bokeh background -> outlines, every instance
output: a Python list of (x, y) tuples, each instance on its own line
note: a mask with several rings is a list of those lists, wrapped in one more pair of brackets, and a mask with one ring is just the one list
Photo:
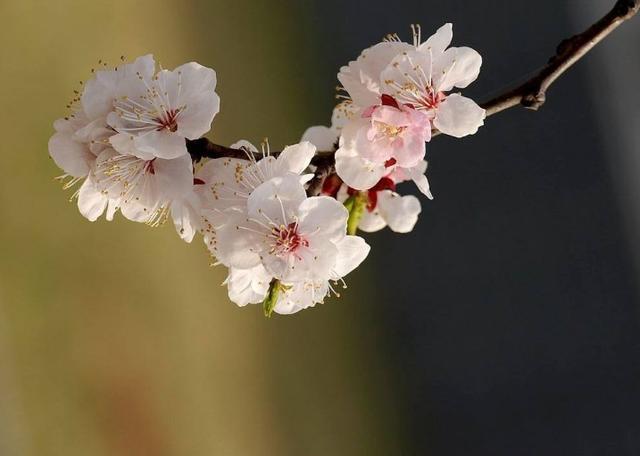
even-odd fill
[(457, 142), (440, 136), (429, 146), (430, 176), (436, 200), (423, 202), (423, 215), (414, 233), (400, 236), (384, 232), (366, 236), (374, 248), (366, 265), (352, 275), (344, 297), (291, 317), (265, 319), (258, 307), (238, 309), (226, 299), (222, 268), (213, 268), (201, 242), (185, 245), (168, 225), (157, 230), (124, 221), (90, 223), (83, 219), (53, 177), (60, 173), (46, 154), (53, 119), (66, 115), (65, 105), (100, 59), (111, 63), (151, 52), (169, 69), (191, 59), (217, 69), (222, 106), (210, 136), (224, 145), (243, 137), (256, 142), (268, 136), (274, 149), (296, 141), (308, 125), (329, 123), (338, 68), (389, 31), (408, 37), (408, 24), (420, 22), (426, 35), (448, 20), (456, 26), (454, 42), (478, 48), (484, 58), (483, 73), (467, 93), (482, 100), (529, 74), (544, 62), (560, 39), (585, 28), (613, 4), (606, 0), (517, 2), (456, 0), (357, 1), (162, 0), (146, 1), (0, 0), (0, 138), (0, 203), (4, 216), (0, 224), (0, 456), (316, 455), (637, 455), (640, 451), (640, 342), (637, 281), (640, 268), (640, 90), (639, 18), (627, 24), (554, 86), (541, 113), (513, 110), (490, 119), (478, 135)]

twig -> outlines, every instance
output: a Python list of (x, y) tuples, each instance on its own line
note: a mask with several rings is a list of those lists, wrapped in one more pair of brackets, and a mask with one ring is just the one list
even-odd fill
[[(534, 76), (516, 88), (510, 89), (490, 100), (480, 104), (486, 111), (488, 117), (505, 110), (520, 105), (528, 109), (537, 110), (546, 102), (546, 93), (552, 84), (595, 46), (613, 32), (616, 28), (636, 14), (640, 8), (640, 0), (617, 0), (612, 10), (583, 32), (562, 41), (557, 47), (555, 55), (551, 57), (546, 65)], [(186, 145), (194, 161), (198, 161), (204, 158), (219, 158), (228, 157), (242, 159), (247, 159), (246, 151), (227, 147), (213, 143), (206, 138), (202, 138), (192, 141), (188, 140)], [(333, 156), (336, 151), (318, 151), (312, 161), (316, 168), (316, 177), (312, 180), (308, 194), (318, 194), (324, 180), (333, 170)], [(434, 130), (432, 136), (439, 135), (438, 131)], [(278, 151), (271, 154), (277, 155)]]
[(546, 92), (556, 80), (594, 47), (616, 29), (621, 24), (636, 14), (640, 8), (640, 0), (618, 0), (608, 13), (584, 32), (562, 41), (557, 47), (555, 55), (551, 57), (546, 65), (532, 78), (521, 85), (502, 94), (480, 105), (486, 110), (487, 117), (515, 106), (520, 105), (533, 110), (539, 109), (546, 102)]

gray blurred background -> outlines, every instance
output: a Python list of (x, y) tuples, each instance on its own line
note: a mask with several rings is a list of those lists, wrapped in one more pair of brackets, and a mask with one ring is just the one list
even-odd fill
[(53, 119), (65, 115), (64, 104), (98, 58), (112, 62), (152, 51), (169, 68), (193, 59), (217, 69), (222, 105), (210, 138), (226, 145), (242, 137), (256, 142), (268, 135), (274, 149), (296, 141), (308, 125), (329, 123), (338, 68), (390, 31), (409, 39), (409, 23), (421, 23), (425, 37), (445, 22), (454, 22), (454, 44), (475, 47), (484, 57), (483, 71), (467, 93), (480, 101), (524, 79), (544, 63), (560, 40), (583, 29), (609, 10), (614, 1), (338, 1), (187, 0), (93, 1), (1, 0), (0, 98), (6, 103), (0, 115), (2, 139), (0, 199), (4, 215), (0, 233), (0, 455), (132, 455), (635, 455), (640, 453), (640, 341), (637, 280), (640, 269), (640, 90), (640, 16), (622, 27), (553, 86), (540, 113), (514, 109), (490, 118), (477, 135), (459, 141), (440, 136), (427, 147), (434, 201), (423, 200), (423, 214), (413, 234), (399, 235), (384, 232), (366, 236), (373, 249), (366, 265), (351, 276), (345, 297), (291, 317), (265, 320), (257, 307), (238, 309), (225, 299), (222, 268), (210, 268), (201, 242), (186, 247), (169, 226), (156, 230), (124, 221), (87, 223), (51, 178), (59, 173), (45, 153)]
[[(540, 113), (514, 109), (490, 119), (478, 135), (460, 141), (438, 136), (429, 146), (430, 168), (429, 176), (436, 199), (423, 204), (424, 212), (415, 232), (405, 237), (387, 233), (371, 236), (375, 247), (369, 259), (375, 278), (371, 283), (380, 299), (373, 310), (385, 326), (380, 344), (392, 343), (390, 358), (411, 444), (406, 454), (469, 455), (627, 455), (640, 454), (640, 341), (637, 280), (640, 255), (640, 95), (640, 23), (638, 19), (624, 26), (553, 87)], [(479, 79), (467, 93), (484, 100), (501, 88), (519, 81), (545, 62), (561, 39), (584, 29), (611, 8), (613, 1), (451, 1), (443, 2), (416, 1), (359, 3), (335, 1), (316, 3), (316, 34), (328, 27), (333, 32), (321, 43), (328, 63), (325, 78), (330, 81), (333, 69), (385, 31), (399, 31), (408, 37), (407, 24), (419, 21), (425, 31), (434, 30), (445, 21), (454, 22), (454, 44), (469, 45), (481, 52), (485, 62)]]

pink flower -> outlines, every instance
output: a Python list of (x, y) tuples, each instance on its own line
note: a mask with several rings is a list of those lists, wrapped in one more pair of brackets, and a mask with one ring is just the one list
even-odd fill
[(413, 167), (425, 157), (425, 142), (430, 140), (431, 130), (429, 118), (425, 113), (415, 110), (412, 106), (405, 104), (399, 104), (393, 97), (386, 95), (381, 95), (381, 105), (371, 106), (363, 112), (363, 118), (367, 118), (371, 121), (365, 131), (361, 130), (359, 135), (358, 142), (360, 154), (365, 158), (375, 163), (385, 163), (391, 160), (402, 167)]
[[(341, 132), (340, 144), (336, 154), (336, 170), (341, 179), (351, 187), (360, 190), (369, 190), (383, 177), (397, 168), (408, 170), (419, 170), (427, 149), (425, 143), (431, 139), (431, 123), (427, 113), (414, 109), (412, 105), (398, 103), (396, 99), (383, 93), (379, 105), (371, 106), (363, 110), (360, 117), (348, 122)], [(431, 197), (427, 187), (418, 185), (422, 192)]]

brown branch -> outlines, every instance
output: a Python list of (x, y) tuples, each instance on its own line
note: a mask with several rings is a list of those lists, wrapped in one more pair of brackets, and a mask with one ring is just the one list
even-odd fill
[[(555, 55), (551, 57), (546, 65), (534, 76), (516, 88), (510, 89), (481, 105), (486, 111), (487, 117), (516, 106), (520, 105), (528, 109), (537, 110), (545, 103), (547, 91), (553, 83), (594, 47), (624, 22), (634, 16), (640, 8), (640, 0), (617, 0), (612, 10), (583, 32), (570, 38), (563, 40), (557, 47)], [(187, 148), (195, 162), (205, 158), (220, 158), (227, 157), (243, 159), (247, 159), (247, 153), (243, 150), (231, 148), (212, 143), (206, 137), (191, 141), (187, 140)], [(318, 151), (311, 163), (316, 166), (316, 176), (310, 185), (309, 194), (318, 194), (327, 175), (333, 172), (333, 155), (336, 151)], [(439, 135), (439, 131), (433, 130), (433, 136)], [(262, 155), (256, 155), (257, 160)], [(277, 155), (278, 151), (271, 154)]]
[(640, 8), (640, 0), (618, 0), (608, 13), (584, 32), (564, 40), (557, 46), (556, 53), (541, 70), (537, 75), (520, 85), (480, 105), (486, 110), (487, 117), (515, 106), (520, 105), (533, 110), (539, 109), (546, 102), (546, 92), (556, 80), (594, 47), (616, 29), (621, 24), (636, 14)]

